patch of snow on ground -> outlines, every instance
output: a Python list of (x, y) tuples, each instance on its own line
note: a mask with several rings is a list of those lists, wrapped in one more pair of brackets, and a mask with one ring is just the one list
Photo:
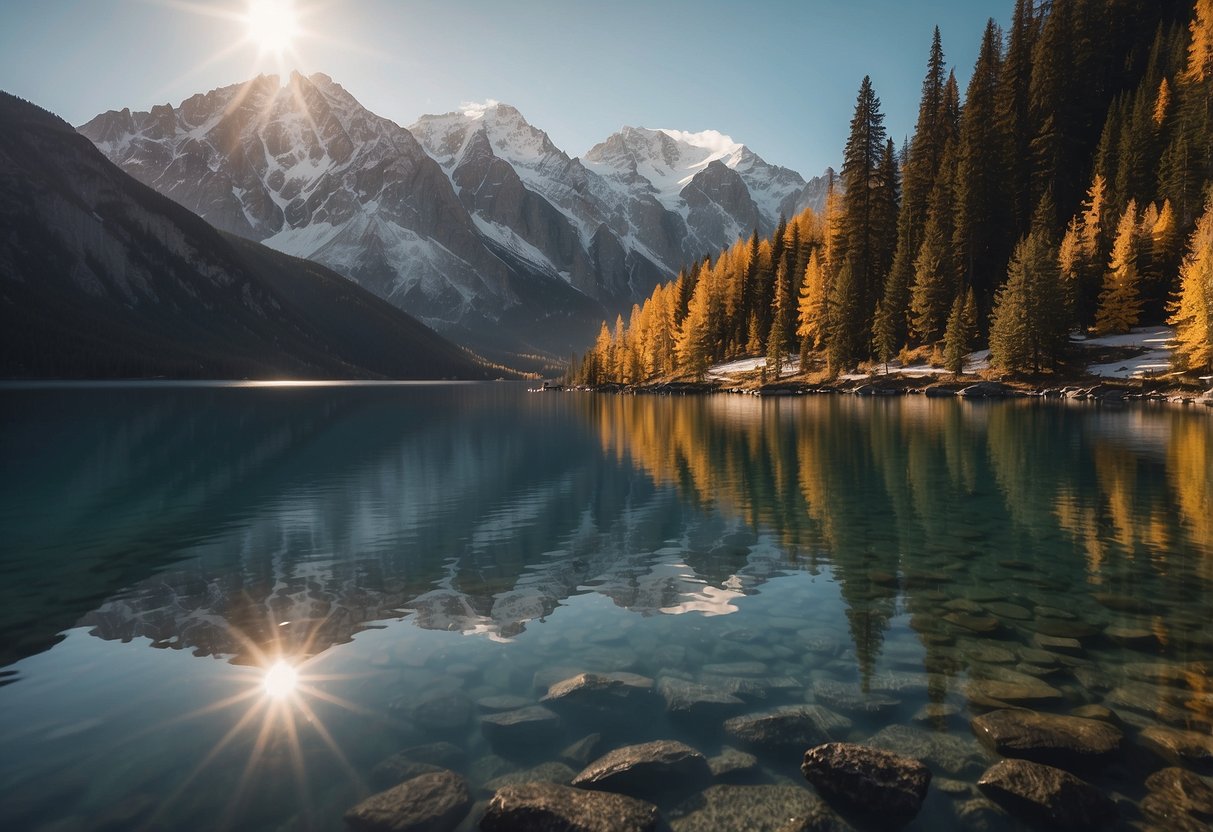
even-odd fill
[[(734, 374), (751, 372), (767, 367), (767, 361), (765, 357), (751, 357), (715, 365), (709, 368), (707, 372), (710, 377), (725, 379)], [(793, 375), (799, 372), (799, 356), (787, 356), (781, 371), (781, 377)]]
[(1119, 347), (1135, 347), (1145, 349), (1156, 349), (1169, 347), (1174, 337), (1174, 331), (1168, 327), (1149, 327), (1147, 328), (1134, 328), (1128, 334), (1109, 335), (1085, 338), (1081, 337), (1071, 337), (1072, 343), (1090, 346)]
[(1090, 365), (1087, 369), (1091, 374), (1103, 377), (1124, 379), (1135, 378), (1151, 378), (1167, 374), (1170, 369), (1171, 350), (1149, 351), (1128, 359), (1104, 364)]
[(1088, 372), (1097, 376), (1122, 379), (1139, 378), (1152, 378), (1169, 373), (1174, 331), (1168, 327), (1133, 328), (1130, 333), (1089, 338), (1071, 338), (1073, 343), (1088, 346), (1135, 348), (1142, 350), (1140, 354), (1122, 360), (1088, 366)]

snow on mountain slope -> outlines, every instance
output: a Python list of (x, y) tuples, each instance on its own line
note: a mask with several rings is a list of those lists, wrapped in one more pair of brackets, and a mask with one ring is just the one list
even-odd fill
[[(584, 157), (584, 165), (602, 176), (619, 183), (635, 193), (651, 193), (668, 209), (687, 218), (689, 211), (685, 191), (698, 175), (707, 173), (710, 166), (717, 162), (740, 176), (761, 220), (760, 233), (770, 233), (775, 227), (781, 214), (789, 217), (799, 209), (798, 202), (807, 184), (799, 174), (789, 169), (769, 164), (746, 146), (715, 130), (691, 132), (668, 129), (625, 128), (589, 150)], [(719, 205), (720, 209), (740, 219), (749, 208), (744, 202)]]
[[(113, 163), (220, 227), (293, 255), (318, 260), (465, 343), (493, 353), (484, 337), (544, 350), (536, 325), (564, 315), (563, 332), (575, 331), (578, 318), (625, 311), (683, 266), (757, 231), (770, 234), (780, 217), (819, 203), (824, 190), (793, 171), (770, 164), (723, 133), (626, 128), (590, 150), (583, 159), (570, 157), (512, 106), (495, 101), (465, 105), (451, 113), (421, 116), (408, 130), (369, 111), (329, 76), (293, 74), (285, 83), (270, 75), (191, 97), (176, 107), (161, 104), (148, 112), (110, 111), (79, 128)], [(551, 355), (585, 346), (551, 343)]]
[[(594, 275), (587, 267), (578, 289), (548, 285), (561, 270), (504, 254), (480, 229), (456, 194), (449, 175), (427, 153), (408, 130), (369, 111), (329, 76), (294, 74), (284, 83), (272, 75), (193, 96), (176, 107), (160, 105), (148, 112), (110, 111), (79, 128), (107, 157), (129, 173), (222, 228), (287, 253), (323, 263), (465, 343), (501, 356), (518, 340), (503, 322), (525, 328), (556, 313), (586, 316), (588, 330), (603, 309), (594, 302)], [(543, 342), (528, 338), (528, 347), (560, 355), (578, 344)], [(528, 303), (557, 306), (522, 308)]]

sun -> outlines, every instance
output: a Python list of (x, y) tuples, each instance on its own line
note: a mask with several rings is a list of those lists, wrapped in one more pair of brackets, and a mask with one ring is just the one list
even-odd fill
[(266, 695), (274, 699), (281, 699), (291, 696), (295, 691), (298, 684), (298, 674), (294, 667), (285, 661), (280, 659), (266, 670), (263, 682)]
[(271, 53), (279, 55), (291, 48), (295, 38), (299, 33), (299, 19), (292, 0), (250, 0), (245, 18), (246, 34), (248, 40), (258, 46), (262, 53)]

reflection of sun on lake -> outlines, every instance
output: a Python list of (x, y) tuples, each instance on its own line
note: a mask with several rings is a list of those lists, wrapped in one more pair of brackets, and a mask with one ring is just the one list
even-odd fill
[(290, 664), (283, 660), (278, 660), (266, 670), (264, 681), (265, 695), (275, 699), (281, 699), (294, 694), (298, 680), (298, 675), (296, 671)]

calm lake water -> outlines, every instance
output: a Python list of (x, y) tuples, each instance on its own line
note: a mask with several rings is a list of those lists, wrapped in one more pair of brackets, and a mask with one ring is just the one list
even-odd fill
[[(1168, 763), (1147, 736), (1160, 728), (1206, 739), (1213, 728), (1213, 416), (1207, 409), (1137, 408), (828, 396), (780, 399), (625, 397), (576, 393), (530, 395), (514, 384), (290, 387), (165, 386), (0, 390), (0, 629), (0, 829), (338, 829), (347, 808), (401, 778), (403, 749), (447, 741), (411, 755), (464, 773), (479, 801), (509, 779), (569, 779), (592, 757), (629, 742), (679, 738), (712, 758), (733, 747), (722, 781), (768, 788), (657, 796), (675, 829), (774, 828), (791, 801), (813, 797), (797, 769), (803, 748), (740, 740), (724, 719), (805, 705), (823, 737), (876, 744), (926, 759), (936, 777), (914, 829), (1019, 828), (981, 799), (972, 784), (998, 756), (977, 743), (968, 721), (1005, 700), (1061, 714), (1096, 703), (1115, 710), (1126, 736), (1123, 750), (1087, 778), (1117, 798), (1131, 820), (1150, 772)], [(517, 735), (484, 732), (483, 717), (538, 703), (548, 686), (583, 671), (638, 674), (618, 702), (549, 702), (561, 719)], [(284, 658), (298, 669), (293, 691), (267, 690), (266, 668)], [(732, 703), (696, 702), (700, 684), (736, 696)], [(591, 733), (602, 734), (596, 748), (566, 749)], [(745, 822), (729, 820), (732, 795)], [(291, 686), (279, 669), (268, 686)], [(666, 699), (690, 706), (671, 715)]]

